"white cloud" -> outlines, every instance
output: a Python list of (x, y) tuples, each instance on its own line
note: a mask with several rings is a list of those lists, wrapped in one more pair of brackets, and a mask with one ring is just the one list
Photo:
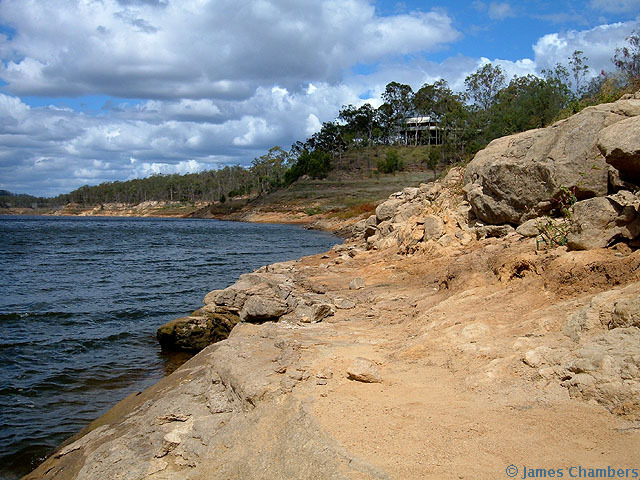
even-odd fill
[(488, 14), (491, 19), (496, 20), (502, 20), (506, 18), (515, 16), (515, 12), (510, 4), (506, 2), (493, 2), (489, 4)]
[(588, 5), (594, 9), (600, 11), (615, 13), (622, 12), (640, 12), (640, 0), (591, 0)]
[(127, 98), (176, 99), (249, 99), (257, 87), (278, 84), (283, 88), (295, 90), (312, 82), (337, 82), (344, 72), (357, 62), (376, 62), (386, 57), (433, 50), (459, 38), (450, 17), (439, 11), (380, 17), (368, 0), (327, 0), (320, 2), (299, 2), (292, 0), (265, 0), (239, 3), (233, 0), (183, 0), (179, 2), (88, 1), (50, 0), (3, 0), (0, 4), (0, 18), (20, 33), (4, 43), (3, 52), (8, 64), (0, 66), (0, 77), (8, 83), (8, 91), (18, 95), (74, 96), (98, 93)]
[(612, 71), (614, 67), (611, 60), (616, 48), (626, 44), (625, 37), (629, 35), (636, 25), (635, 21), (606, 25), (602, 25), (591, 29), (579, 31), (573, 30), (561, 33), (548, 34), (539, 39), (533, 47), (535, 54), (535, 61), (538, 69), (545, 69), (552, 68), (558, 63), (567, 65), (568, 59), (575, 50), (581, 50), (588, 59), (587, 63), (590, 67), (590, 75), (597, 75), (601, 70)]

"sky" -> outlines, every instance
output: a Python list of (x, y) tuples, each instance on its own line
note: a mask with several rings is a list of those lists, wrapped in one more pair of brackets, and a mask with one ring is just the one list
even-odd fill
[(640, 0), (525, 0), (519, 1), (385, 0), (0, 0), (0, 189), (40, 196), (53, 196), (89, 184), (143, 177), (156, 173), (185, 173), (248, 164), (276, 144), (287, 149), (297, 140), (305, 140), (326, 122), (335, 119), (342, 105), (380, 104), (380, 95), (391, 80), (409, 84), (416, 90), (443, 77), (457, 91), (464, 90), (464, 78), (488, 61), (501, 66), (508, 76), (534, 74), (567, 60), (574, 50), (583, 50), (592, 75), (614, 70), (611, 60), (616, 47), (625, 46), (625, 37), (640, 26)]

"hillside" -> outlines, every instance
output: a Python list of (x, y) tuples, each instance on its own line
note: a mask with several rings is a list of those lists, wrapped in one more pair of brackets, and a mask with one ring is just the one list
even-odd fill
[[(263, 222), (316, 224), (318, 228), (335, 229), (338, 223), (373, 210), (376, 204), (404, 186), (415, 186), (435, 178), (446, 166), (440, 165), (435, 172), (426, 168), (425, 159), (428, 153), (427, 147), (382, 147), (353, 149), (346, 153), (326, 178), (319, 179), (303, 176), (288, 186), (258, 195), (245, 195), (226, 198), (224, 202), (189, 202), (149, 200), (138, 203), (104, 203), (84, 205), (79, 203), (71, 203), (55, 208), (5, 210), (4, 213), (27, 213), (86, 216), (141, 216), (214, 218), (228, 220)], [(403, 166), (402, 170), (391, 173), (379, 173), (375, 165), (389, 150), (396, 151)]]

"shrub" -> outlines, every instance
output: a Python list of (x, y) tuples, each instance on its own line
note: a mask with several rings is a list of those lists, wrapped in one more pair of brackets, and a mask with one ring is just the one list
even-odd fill
[(393, 173), (402, 169), (403, 171), (404, 165), (398, 154), (395, 150), (390, 150), (386, 152), (385, 159), (379, 159), (377, 162), (377, 168), (379, 172), (386, 173)]

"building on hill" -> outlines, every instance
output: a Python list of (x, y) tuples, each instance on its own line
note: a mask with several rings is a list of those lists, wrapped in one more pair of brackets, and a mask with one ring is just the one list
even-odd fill
[(398, 139), (408, 145), (442, 145), (442, 140), (441, 129), (435, 120), (428, 116), (418, 116), (408, 118), (404, 124), (398, 127)]

